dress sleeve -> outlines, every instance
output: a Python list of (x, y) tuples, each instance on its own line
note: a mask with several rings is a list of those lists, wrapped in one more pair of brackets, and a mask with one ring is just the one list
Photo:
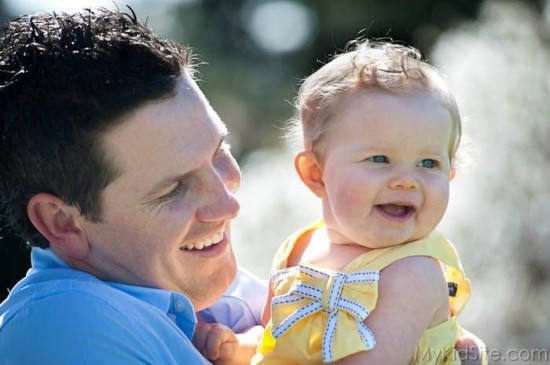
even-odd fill
[(272, 305), (271, 334), (278, 342), (274, 350), (281, 354), (295, 353), (298, 359), (304, 358), (321, 360), (325, 362), (331, 362), (360, 351), (370, 350), (376, 346), (374, 335), (364, 322), (376, 305), (378, 294), (379, 271), (371, 270), (352, 272), (334, 272), (309, 266), (301, 265), (278, 272), (273, 281), (274, 291), (277, 295), (273, 298)]

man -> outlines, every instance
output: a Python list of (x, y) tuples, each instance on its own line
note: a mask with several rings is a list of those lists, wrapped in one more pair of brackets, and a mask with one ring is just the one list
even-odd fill
[(239, 322), (239, 301), (231, 297), (246, 281), (238, 281), (231, 294), (212, 306), (232, 284), (237, 268), (230, 241), (230, 223), (240, 210), (235, 194), (242, 176), (226, 142), (227, 130), (194, 81), (191, 50), (156, 36), (132, 15), (104, 9), (73, 14), (40, 14), (21, 17), (9, 23), (0, 44), (0, 206), (12, 229), (32, 246), (32, 267), (27, 276), (13, 288), (7, 300), (0, 306), (0, 364), (208, 364), (191, 342), (196, 323), (195, 311), (203, 311), (202, 320), (226, 319), (243, 331), (255, 320), (248, 312), (247, 323)]
[(193, 70), (191, 51), (156, 36), (132, 16), (100, 9), (73, 15), (45, 14), (21, 17), (8, 25), (0, 49), (0, 104), (2, 140), (0, 145), (1, 197), (6, 218), (16, 232), (32, 245), (32, 269), (29, 275), (15, 287), (0, 311), (0, 363), (5, 364), (143, 363), (160, 364), (197, 364), (206, 363), (190, 342), (195, 322), (194, 311), (208, 307), (225, 292), (235, 276), (236, 264), (230, 241), (230, 223), (240, 209), (234, 194), (240, 184), (240, 172), (226, 142), (227, 130), (192, 79)]

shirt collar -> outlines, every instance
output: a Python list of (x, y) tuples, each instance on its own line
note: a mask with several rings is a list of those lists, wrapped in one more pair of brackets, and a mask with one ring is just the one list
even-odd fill
[(31, 270), (37, 271), (42, 269), (61, 268), (67, 268), (69, 267), (52, 249), (48, 248), (44, 249), (36, 247), (33, 247), (31, 251)]
[[(102, 281), (106, 284), (146, 303), (150, 304), (169, 316), (187, 335), (192, 336), (193, 331), (197, 320), (193, 306), (190, 300), (180, 293), (170, 291), (162, 289), (124, 284), (112, 282)], [(100, 280), (92, 275), (72, 268), (65, 262), (50, 248), (44, 249), (33, 247), (31, 251), (31, 264), (32, 266), (27, 275), (29, 279), (34, 276), (42, 276), (40, 275), (33, 275), (52, 269), (65, 269), (71, 271), (71, 277), (74, 278), (77, 272), (83, 280)]]

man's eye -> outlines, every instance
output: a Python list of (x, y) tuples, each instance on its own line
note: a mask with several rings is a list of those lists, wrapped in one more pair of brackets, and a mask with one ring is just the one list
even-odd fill
[(381, 155), (378, 155), (374, 156), (367, 158), (367, 160), (376, 163), (388, 163), (389, 161), (389, 159), (385, 156)]
[(168, 203), (172, 201), (185, 192), (186, 189), (184, 184), (180, 181), (175, 188), (172, 191), (158, 199), (159, 203)]
[(430, 159), (422, 159), (417, 166), (419, 167), (428, 168), (435, 168), (438, 164), (436, 160)]

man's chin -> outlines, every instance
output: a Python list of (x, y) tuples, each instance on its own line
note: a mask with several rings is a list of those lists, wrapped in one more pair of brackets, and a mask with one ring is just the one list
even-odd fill
[(218, 273), (215, 278), (204, 284), (204, 287), (199, 289), (206, 289), (200, 300), (192, 300), (195, 311), (199, 311), (208, 308), (221, 298), (233, 283), (236, 277), (237, 269), (236, 263), (233, 258), (233, 262), (227, 266), (223, 268), (224, 270)]

